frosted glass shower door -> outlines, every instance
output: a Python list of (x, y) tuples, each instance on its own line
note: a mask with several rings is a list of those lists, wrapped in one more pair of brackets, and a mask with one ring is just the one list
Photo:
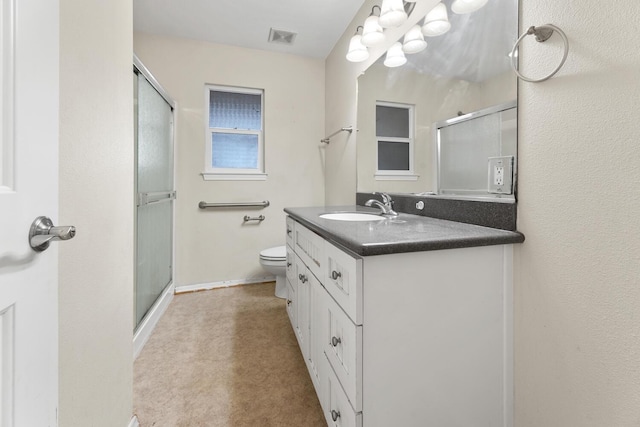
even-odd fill
[(468, 195), (479, 195), (484, 196), (488, 194), (488, 181), (489, 159), (497, 157), (511, 157), (517, 160), (517, 108), (515, 103), (506, 103), (462, 116), (439, 122), (434, 124), (435, 135), (438, 151), (438, 193), (443, 194)]
[(136, 113), (136, 133), (137, 169), (136, 179), (137, 193), (135, 310), (136, 328), (163, 291), (172, 281), (173, 243), (172, 235), (174, 190), (173, 185), (173, 118), (172, 107), (145, 77), (141, 72), (135, 75)]

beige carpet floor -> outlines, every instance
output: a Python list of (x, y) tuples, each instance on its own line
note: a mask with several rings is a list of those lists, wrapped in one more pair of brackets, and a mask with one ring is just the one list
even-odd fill
[(305, 427), (326, 426), (325, 420), (287, 315), (284, 300), (274, 297), (274, 283), (242, 286), (187, 294), (176, 295), (134, 364), (134, 411), (142, 427), (199, 427), (253, 427), (286, 426)]

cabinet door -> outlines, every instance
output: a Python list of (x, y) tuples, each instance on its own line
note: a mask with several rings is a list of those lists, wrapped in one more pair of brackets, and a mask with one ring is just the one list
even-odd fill
[(287, 261), (286, 268), (286, 276), (288, 280), (293, 284), (296, 280), (295, 254), (291, 247), (287, 246), (286, 249), (286, 257)]
[(361, 411), (362, 405), (362, 332), (363, 326), (356, 326), (329, 294), (325, 292), (325, 318), (327, 330), (325, 332), (322, 343), (324, 352), (351, 403), (356, 411)]
[(297, 325), (297, 313), (296, 292), (295, 285), (288, 280), (287, 281), (287, 293), (286, 308), (292, 327), (295, 333)]
[(286, 219), (286, 242), (289, 247), (294, 248), (295, 246), (295, 222), (291, 217), (287, 216)]
[(321, 317), (324, 305), (323, 294), (325, 290), (315, 276), (311, 275), (309, 290), (309, 305), (310, 309), (309, 316), (309, 345), (308, 364), (311, 377), (319, 397), (321, 397), (323, 394), (320, 388), (321, 384), (320, 377), (322, 376), (320, 363), (321, 357), (324, 357), (321, 341), (323, 335), (322, 330), (323, 324)]
[(309, 294), (310, 278), (313, 276), (302, 261), (296, 256), (296, 302), (295, 306), (297, 323), (295, 328), (296, 334), (304, 359), (308, 359), (309, 349)]

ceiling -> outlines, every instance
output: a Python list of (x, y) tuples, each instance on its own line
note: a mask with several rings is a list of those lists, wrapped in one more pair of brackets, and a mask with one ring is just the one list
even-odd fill
[[(280, 52), (316, 58), (326, 58), (365, 0), (179, 0), (133, 0), (133, 31), (199, 40), (235, 46)], [(293, 45), (268, 42), (270, 28), (297, 33)]]

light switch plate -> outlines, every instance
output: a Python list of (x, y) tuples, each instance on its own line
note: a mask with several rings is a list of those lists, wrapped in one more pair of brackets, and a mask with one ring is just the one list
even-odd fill
[(513, 194), (513, 166), (514, 156), (503, 156), (501, 157), (488, 157), (488, 185), (487, 189), (488, 193), (497, 194)]

